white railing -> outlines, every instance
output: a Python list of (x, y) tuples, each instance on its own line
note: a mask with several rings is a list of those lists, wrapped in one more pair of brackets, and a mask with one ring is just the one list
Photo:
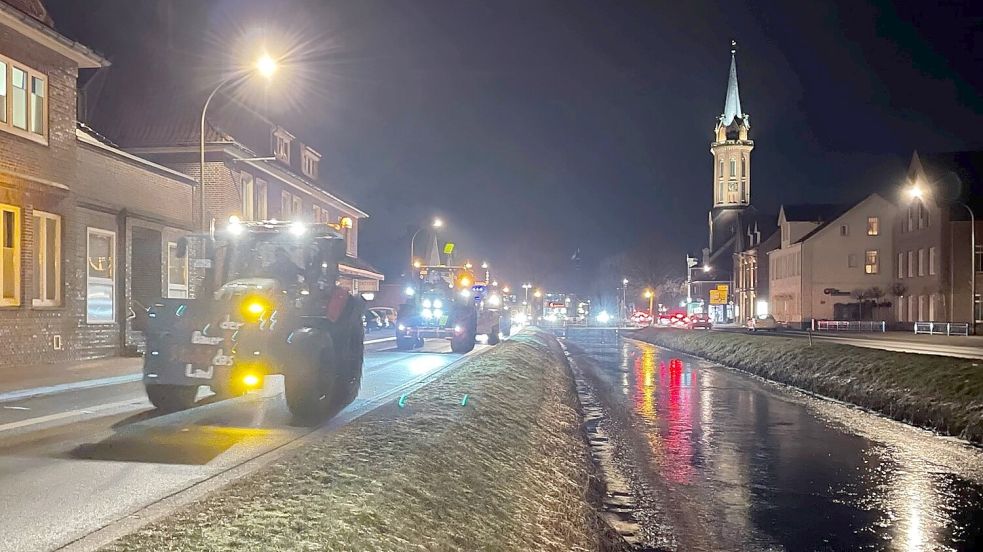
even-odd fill
[(935, 322), (914, 322), (914, 334), (920, 334), (958, 336), (969, 336), (969, 323)]
[(838, 331), (861, 332), (886, 332), (886, 325), (885, 321), (854, 321), (832, 320), (812, 320), (812, 330), (817, 331)]

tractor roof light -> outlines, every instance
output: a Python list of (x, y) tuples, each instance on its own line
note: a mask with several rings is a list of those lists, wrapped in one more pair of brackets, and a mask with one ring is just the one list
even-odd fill
[(290, 228), (290, 232), (295, 236), (303, 236), (307, 231), (307, 226), (302, 222), (297, 222), (291, 223)]

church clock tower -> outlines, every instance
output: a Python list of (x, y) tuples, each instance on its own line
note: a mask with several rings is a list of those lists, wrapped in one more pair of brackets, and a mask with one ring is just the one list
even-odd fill
[(755, 143), (747, 137), (750, 129), (749, 115), (742, 111), (739, 93), (736, 65), (736, 42), (732, 41), (730, 70), (723, 113), (719, 117), (714, 130), (715, 138), (709, 147), (713, 158), (713, 208), (710, 214), (710, 237), (709, 250), (713, 251), (723, 245), (724, 222), (730, 222), (750, 204), (750, 155)]

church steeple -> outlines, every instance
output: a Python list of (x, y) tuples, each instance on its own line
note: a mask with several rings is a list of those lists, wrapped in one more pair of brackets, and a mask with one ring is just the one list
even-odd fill
[(736, 42), (731, 41), (731, 62), (723, 112), (718, 118), (714, 131), (715, 139), (711, 144), (710, 150), (714, 158), (714, 169), (713, 186), (714, 208), (744, 208), (750, 203), (750, 154), (755, 144), (747, 137), (750, 129), (749, 115), (743, 112), (740, 100), (736, 64)]

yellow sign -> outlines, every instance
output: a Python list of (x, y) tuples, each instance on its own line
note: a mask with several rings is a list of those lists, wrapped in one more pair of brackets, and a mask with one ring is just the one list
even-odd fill
[[(727, 304), (727, 299), (728, 293), (727, 286), (717, 286), (719, 288), (714, 290), (710, 290), (709, 293), (710, 304), (715, 305), (722, 305)], [(719, 289), (721, 287), (725, 289)]]
[(446, 242), (444, 248), (443, 253), (448, 255), (452, 254), (455, 246), (455, 244), (451, 242)]

